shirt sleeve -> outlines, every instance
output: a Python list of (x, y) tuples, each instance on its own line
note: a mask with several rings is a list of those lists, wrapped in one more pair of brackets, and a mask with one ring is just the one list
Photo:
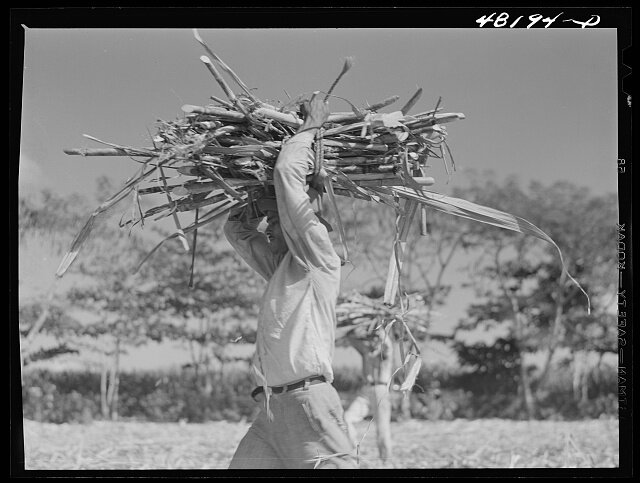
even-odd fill
[(280, 222), (283, 233), (289, 249), (293, 256), (306, 266), (330, 270), (340, 267), (340, 260), (334, 249), (326, 227), (319, 220), (314, 211), (305, 189), (306, 183), (306, 178), (313, 160), (313, 152), (310, 147), (315, 135), (310, 132), (298, 133), (284, 144), (277, 160), (273, 175)]
[(266, 235), (258, 230), (262, 218), (244, 219), (235, 219), (229, 218), (224, 226), (224, 233), (228, 241), (240, 256), (248, 265), (262, 276), (265, 280), (269, 280), (275, 271), (281, 258), (275, 255), (270, 248), (268, 239)]

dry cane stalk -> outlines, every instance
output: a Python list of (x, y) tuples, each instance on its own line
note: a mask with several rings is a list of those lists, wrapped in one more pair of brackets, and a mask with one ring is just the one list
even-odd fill
[(341, 78), (349, 71), (353, 64), (353, 57), (346, 57), (342, 70), (329, 89), (326, 94), (324, 100), (326, 102)]
[(214, 77), (232, 103), (246, 116), (248, 116), (248, 112), (244, 106), (240, 102), (224, 80), (220, 75), (217, 70), (208, 57), (205, 56), (201, 56), (200, 59), (211, 73)]
[(226, 71), (254, 103), (260, 103), (259, 99), (254, 96), (246, 85), (225, 62), (223, 62), (221, 58), (210, 49), (200, 36), (197, 29), (193, 29), (194, 36), (199, 43), (204, 47), (207, 52), (215, 61), (219, 63), (222, 68)]
[(385, 107), (399, 100), (399, 96), (395, 95), (394, 95), (378, 103), (373, 104), (366, 107), (366, 110), (372, 111), (376, 111)]
[(233, 121), (241, 122), (245, 120), (247, 117), (243, 114), (238, 112), (225, 109), (218, 107), (209, 106), (205, 107), (186, 104), (181, 107), (182, 111), (188, 114), (192, 113), (213, 115), (225, 119)]
[(422, 92), (422, 88), (419, 88), (417, 91), (401, 110), (402, 114), (406, 115), (409, 111), (417, 102), (421, 96)]
[(414, 201), (406, 201), (404, 208), (404, 212), (400, 217), (399, 227), (397, 239), (394, 243), (394, 248), (390, 258), (387, 279), (384, 296), (384, 303), (390, 305), (394, 304), (396, 295), (398, 288), (400, 274), (404, 258), (404, 251), (410, 227), (418, 204)]
[(192, 247), (193, 245), (192, 252), (189, 283), (188, 286), (193, 289), (194, 283), (194, 276), (195, 258), (197, 242), (197, 237), (198, 231), (197, 227), (199, 220), (199, 210), (197, 207), (195, 210), (195, 216), (194, 223), (196, 227), (194, 229)]
[[(177, 233), (180, 240), (186, 253), (190, 252), (189, 251), (189, 246), (184, 233), (181, 226), (178, 216), (175, 209), (172, 209), (172, 215), (177, 229)], [(172, 206), (175, 203), (172, 199), (170, 193), (162, 167), (158, 167), (161, 177), (167, 199)]]

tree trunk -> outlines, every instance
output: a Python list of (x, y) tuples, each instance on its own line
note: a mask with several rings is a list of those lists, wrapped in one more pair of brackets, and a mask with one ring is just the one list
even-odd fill
[(524, 322), (522, 313), (521, 313), (516, 299), (512, 297), (512, 305), (514, 309), (515, 321), (516, 327), (515, 334), (516, 344), (518, 352), (521, 393), (523, 398), (523, 402), (527, 415), (527, 419), (531, 420), (536, 418), (537, 412), (537, 404), (531, 386), (531, 380), (524, 359), (524, 352), (521, 347), (524, 336)]
[(118, 401), (119, 371), (120, 349), (120, 339), (116, 338), (114, 346), (113, 360), (109, 374), (107, 393), (107, 405), (109, 418), (114, 421), (118, 419), (118, 409), (117, 405)]
[(21, 374), (21, 379), (23, 371), (25, 355), (29, 355), (34, 340), (49, 317), (54, 297), (55, 282), (48, 290), (43, 302), (42, 303), (42, 311), (33, 325), (29, 330), (27, 334), (24, 338), (20, 337), (20, 352)]
[(105, 361), (102, 366), (101, 374), (100, 387), (101, 413), (104, 419), (109, 419), (109, 407), (107, 399), (108, 381), (108, 368)]
[(582, 398), (582, 391), (584, 367), (582, 352), (578, 351), (573, 353), (573, 397), (576, 402), (580, 402)]
[(535, 419), (537, 412), (537, 406), (534, 394), (531, 389), (531, 382), (524, 360), (524, 352), (522, 348), (525, 338), (525, 320), (517, 297), (513, 289), (507, 286), (504, 279), (500, 258), (500, 254), (505, 246), (499, 245), (494, 255), (494, 261), (498, 282), (505, 298), (509, 302), (513, 316), (514, 330), (514, 337), (519, 359), (520, 389), (528, 419)]
[(537, 389), (541, 390), (545, 383), (550, 372), (553, 357), (557, 348), (559, 347), (564, 336), (563, 330), (564, 302), (565, 298), (564, 291), (564, 286), (566, 282), (567, 274), (563, 272), (559, 281), (559, 289), (552, 297), (555, 304), (555, 312), (552, 332), (549, 338), (547, 355), (540, 375), (537, 381)]
[(111, 419), (114, 421), (118, 420), (119, 415), (118, 411), (119, 409), (118, 405), (119, 397), (119, 388), (120, 366), (120, 357), (121, 353), (120, 348), (121, 345), (119, 337), (116, 341), (116, 345), (114, 359), (114, 366), (112, 382), (113, 388), (111, 406)]
[(30, 329), (25, 339), (25, 345), (28, 347), (40, 330), (48, 318), (51, 311), (51, 307), (54, 297), (54, 293), (55, 283), (48, 290), (43, 302), (42, 311), (34, 324)]
[(521, 390), (523, 398), (523, 402), (527, 413), (527, 419), (531, 420), (536, 418), (537, 406), (531, 387), (531, 381), (525, 364), (523, 358), (523, 354), (520, 350), (520, 378)]

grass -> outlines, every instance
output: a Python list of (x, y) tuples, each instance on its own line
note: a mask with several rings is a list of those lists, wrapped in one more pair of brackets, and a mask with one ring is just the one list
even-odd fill
[[(578, 421), (519, 421), (490, 419), (470, 421), (466, 420), (440, 421), (410, 420), (392, 423), (393, 460), (385, 464), (377, 458), (374, 426), (367, 432), (360, 449), (361, 468), (393, 467), (398, 468), (613, 468), (618, 466), (618, 421), (609, 419)], [(237, 444), (249, 427), (249, 423), (214, 422), (199, 424), (129, 422), (94, 422), (90, 424), (50, 424), (24, 420), (25, 468), (29, 470), (223, 469), (227, 467)], [(361, 436), (366, 432), (367, 421), (356, 426)]]

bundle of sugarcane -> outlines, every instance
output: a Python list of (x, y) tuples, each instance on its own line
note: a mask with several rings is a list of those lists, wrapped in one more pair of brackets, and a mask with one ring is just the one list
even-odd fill
[[(185, 234), (219, 217), (233, 207), (245, 205), (260, 197), (272, 182), (272, 173), (282, 143), (295, 134), (303, 121), (298, 110), (306, 96), (301, 96), (277, 108), (260, 100), (219, 56), (210, 49), (195, 30), (196, 38), (209, 54), (200, 58), (227, 96), (225, 100), (212, 96), (213, 103), (204, 106), (184, 105), (185, 116), (172, 121), (160, 121), (151, 147), (138, 148), (102, 141), (92, 136), (84, 136), (109, 147), (103, 148), (65, 149), (66, 154), (86, 156), (129, 156), (141, 162), (140, 170), (126, 182), (123, 188), (97, 208), (72, 245), (56, 273), (61, 277), (73, 261), (92, 228), (96, 216), (108, 210), (132, 193), (137, 206), (133, 216), (123, 222), (122, 226), (133, 226), (150, 217), (156, 219), (172, 216), (178, 230), (170, 237), (178, 237), (189, 251)], [(322, 167), (329, 176), (325, 188), (330, 198), (337, 194), (386, 203), (398, 207), (393, 187), (408, 187), (417, 192), (434, 183), (433, 178), (426, 175), (428, 157), (441, 158), (448, 173), (455, 167), (447, 144), (444, 124), (465, 117), (460, 113), (441, 113), (440, 98), (434, 109), (412, 116), (408, 114), (422, 94), (420, 88), (399, 111), (384, 114), (378, 111), (398, 101), (398, 95), (359, 109), (350, 102), (351, 112), (333, 112), (315, 142), (316, 162), (309, 169), (309, 179)], [(140, 195), (162, 194), (165, 201), (142, 211)], [(347, 58), (341, 71), (325, 95), (327, 100), (340, 79), (352, 67), (352, 58)], [(183, 228), (178, 217), (179, 212), (195, 212), (195, 222)], [(218, 65), (243, 91), (236, 95), (215, 66)]]
[[(392, 307), (382, 298), (376, 299), (355, 292), (346, 296), (338, 305), (336, 309), (337, 322), (336, 339), (342, 338), (366, 340), (382, 347), (381, 337), (387, 338), (398, 345), (401, 363), (394, 374), (401, 370), (405, 372), (400, 390), (409, 391), (413, 386), (422, 362), (420, 346), (416, 337), (421, 340), (427, 332), (429, 323), (426, 307), (420, 296), (415, 294), (402, 296), (400, 307)], [(388, 381), (388, 385), (392, 383), (393, 377)]]
[(372, 298), (357, 292), (353, 292), (344, 297), (337, 306), (336, 310), (337, 324), (337, 337), (343, 337), (349, 335), (359, 338), (367, 338), (381, 327), (388, 333), (395, 324), (405, 329), (408, 334), (415, 333), (420, 337), (428, 330), (428, 319), (426, 307), (417, 294), (403, 296), (401, 307), (392, 307), (385, 303), (383, 298)]
[[(140, 195), (164, 193), (168, 201), (138, 214), (139, 218), (126, 222), (136, 223), (151, 216), (166, 215), (214, 206), (219, 208), (234, 203), (245, 203), (259, 195), (272, 181), (272, 174), (281, 145), (292, 136), (303, 120), (293, 112), (286, 113), (244, 96), (237, 96), (235, 106), (182, 106), (188, 114), (184, 118), (159, 124), (153, 147), (141, 149), (110, 144), (110, 148), (65, 150), (66, 154), (88, 156), (128, 156), (144, 158), (142, 172), (126, 185)], [(309, 168), (309, 178), (321, 167), (329, 174), (333, 193), (371, 200), (383, 200), (394, 192), (375, 189), (381, 187), (408, 186), (420, 191), (435, 181), (426, 175), (428, 157), (441, 158), (448, 168), (445, 122), (465, 117), (460, 113), (438, 114), (439, 108), (412, 117), (400, 111), (393, 113), (376, 113), (377, 109), (396, 100), (395, 96), (357, 113), (333, 113), (315, 146), (319, 162)], [(215, 210), (217, 215), (226, 210)]]
[[(109, 147), (96, 149), (66, 149), (66, 154), (88, 156), (128, 156), (140, 161), (140, 169), (121, 189), (96, 209), (75, 239), (57, 270), (57, 275), (62, 276), (74, 260), (98, 216), (133, 193), (136, 215), (123, 222), (123, 226), (133, 226), (151, 217), (173, 216), (177, 231), (161, 242), (178, 237), (189, 252), (186, 233), (194, 231), (194, 242), (198, 228), (216, 219), (233, 208), (248, 205), (268, 191), (281, 144), (294, 135), (303, 122), (297, 110), (306, 96), (301, 96), (279, 107), (261, 101), (220, 57), (212, 51), (194, 29), (195, 37), (209, 55), (200, 58), (226, 96), (226, 100), (212, 96), (213, 103), (204, 106), (184, 105), (185, 116), (174, 121), (160, 122), (151, 147), (139, 148), (124, 146), (87, 137)], [(421, 88), (398, 110), (387, 114), (379, 111), (399, 100), (397, 96), (360, 108), (347, 101), (352, 111), (332, 113), (316, 138), (315, 147), (316, 158), (308, 173), (310, 180), (322, 167), (327, 174), (324, 186), (335, 212), (340, 238), (345, 240), (334, 196), (338, 194), (390, 205), (399, 212), (398, 231), (390, 264), (385, 300), (390, 304), (394, 301), (408, 228), (419, 208), (422, 231), (426, 235), (426, 207), (538, 237), (556, 245), (546, 234), (525, 220), (503, 212), (426, 190), (435, 180), (427, 175), (429, 157), (441, 159), (448, 175), (456, 168), (446, 140), (446, 123), (465, 118), (462, 113), (443, 113), (439, 98), (432, 110), (412, 115), (408, 113), (423, 93)], [(143, 211), (140, 202), (140, 195), (162, 194), (164, 202)], [(328, 100), (339, 80), (351, 69), (353, 59), (347, 58), (339, 75), (324, 95)], [(194, 222), (183, 228), (178, 217), (179, 212), (194, 212)], [(218, 69), (222, 70), (242, 91), (236, 95)]]

